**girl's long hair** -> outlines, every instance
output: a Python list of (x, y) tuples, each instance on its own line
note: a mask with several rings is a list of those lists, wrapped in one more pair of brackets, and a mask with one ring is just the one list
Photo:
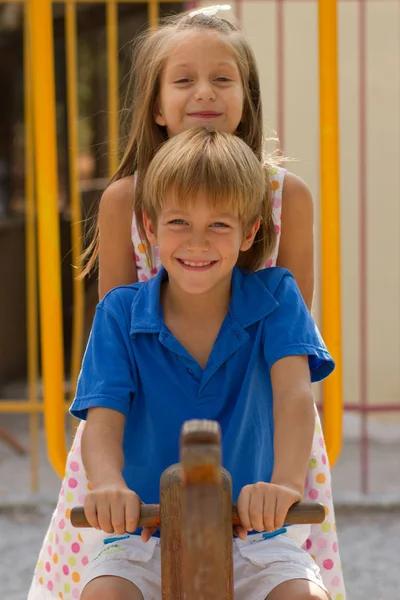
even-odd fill
[[(244, 92), (244, 101), (242, 119), (236, 133), (252, 150), (257, 158), (262, 162), (263, 146), (263, 123), (259, 77), (254, 55), (243, 33), (236, 25), (225, 19), (214, 15), (184, 13), (164, 20), (158, 30), (148, 30), (134, 41), (133, 56), (127, 99), (130, 125), (127, 145), (118, 169), (108, 185), (126, 176), (136, 175), (135, 190), (132, 202), (140, 236), (146, 245), (143, 223), (143, 205), (142, 192), (143, 178), (158, 148), (168, 139), (166, 129), (156, 124), (154, 117), (154, 109), (159, 94), (161, 75), (166, 60), (178, 34), (194, 29), (201, 29), (218, 33), (236, 57)], [(83, 270), (82, 277), (90, 273), (96, 264), (99, 250), (99, 227), (97, 222), (92, 235), (92, 240), (82, 255)], [(268, 185), (266, 193), (270, 195), (270, 189)]]

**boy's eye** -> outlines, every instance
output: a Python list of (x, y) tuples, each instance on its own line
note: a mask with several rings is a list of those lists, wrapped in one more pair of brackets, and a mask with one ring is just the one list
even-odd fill
[(215, 228), (229, 228), (229, 225), (225, 223), (221, 222), (216, 222), (211, 225), (211, 226)]
[(182, 219), (174, 219), (170, 221), (169, 220), (168, 224), (173, 225), (185, 225), (186, 223), (186, 221)]

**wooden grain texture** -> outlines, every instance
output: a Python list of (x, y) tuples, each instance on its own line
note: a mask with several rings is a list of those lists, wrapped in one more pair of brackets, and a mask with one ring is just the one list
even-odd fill
[[(181, 452), (180, 456), (182, 485), (182, 569), (183, 587), (185, 591), (185, 600), (220, 600), (224, 598), (225, 576), (224, 550), (226, 545), (222, 530), (222, 518), (223, 514), (221, 498), (222, 489), (220, 431), (217, 422), (197, 421), (184, 424), (181, 437)], [(226, 515), (231, 528), (231, 516)]]
[[(141, 510), (139, 522), (139, 527), (160, 527), (160, 505), (156, 504), (142, 504), (140, 510)], [(72, 525), (77, 528), (87, 528), (91, 527), (85, 515), (84, 508), (83, 506), (77, 506), (72, 508), (70, 517)]]
[(223, 539), (223, 565), (224, 579), (223, 600), (233, 600), (234, 594), (233, 557), (232, 515), (232, 481), (230, 473), (225, 469), (221, 467), (221, 496), (222, 518), (221, 530), (220, 534)]
[[(294, 504), (289, 510), (285, 521), (285, 525), (302, 524), (321, 524), (325, 519), (325, 508), (322, 504), (311, 502), (302, 502)], [(140, 527), (160, 527), (160, 505), (142, 505), (141, 510), (141, 514), (139, 522)], [(71, 512), (71, 522), (74, 527), (81, 528), (87, 528), (91, 527), (86, 518), (83, 506), (75, 506)], [(232, 519), (232, 525), (238, 525), (240, 524), (235, 503), (229, 511)]]
[(181, 562), (182, 552), (181, 522), (182, 518), (181, 513), (181, 488), (180, 465), (176, 464), (166, 469), (162, 475), (160, 482), (160, 505), (161, 527), (161, 565), (162, 587), (162, 600), (183, 600), (182, 579), (182, 566)]

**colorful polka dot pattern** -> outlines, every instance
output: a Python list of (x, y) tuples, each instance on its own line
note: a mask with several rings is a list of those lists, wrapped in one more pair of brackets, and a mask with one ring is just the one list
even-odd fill
[[(39, 556), (28, 600), (74, 600), (80, 598), (82, 570), (94, 556), (99, 543), (104, 535), (100, 532), (88, 529), (78, 530), (73, 528), (70, 522), (70, 511), (74, 505), (83, 504), (85, 495), (90, 488), (81, 459), (80, 445), (84, 422), (79, 425), (75, 439), (67, 460), (67, 467), (56, 509), (54, 513)], [(320, 568), (325, 584), (330, 591), (333, 600), (346, 600), (338, 548), (331, 489), (330, 471), (318, 413), (316, 411), (316, 427), (305, 488), (305, 498), (323, 503), (326, 507), (326, 518), (323, 524), (312, 526), (310, 536), (305, 546)], [(282, 185), (286, 170), (275, 168), (270, 170), (273, 193), (273, 216), (278, 236), (278, 241), (273, 256), (266, 266), (270, 267), (276, 264), (280, 234), (282, 198)], [(132, 225), (132, 236), (139, 279), (144, 282), (156, 273), (157, 269), (150, 270), (145, 254), (145, 249), (138, 236), (135, 221)], [(157, 249), (154, 255), (154, 265), (159, 263)]]

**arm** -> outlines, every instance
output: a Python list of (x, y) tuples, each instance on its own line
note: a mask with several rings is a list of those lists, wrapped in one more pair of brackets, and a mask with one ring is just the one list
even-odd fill
[(273, 532), (282, 528), (288, 511), (291, 506), (302, 499), (304, 491), (304, 484), (312, 443), (314, 428), (314, 411), (308, 357), (299, 355), (285, 357), (275, 362), (271, 369), (271, 377), (273, 393), (274, 423), (274, 467), (270, 483), (262, 482), (246, 486), (242, 490), (238, 498), (237, 505), (241, 526), (235, 528), (235, 532), (241, 539), (245, 539), (249, 530)]
[[(270, 370), (273, 395), (274, 427), (274, 466), (270, 483), (260, 482), (244, 487), (239, 496), (237, 504), (242, 527), (237, 528), (237, 533), (243, 540), (246, 536), (248, 529), (272, 531), (281, 529), (288, 510), (295, 502), (301, 501), (304, 491), (304, 484), (314, 431), (314, 412), (311, 382), (319, 381), (330, 374), (334, 368), (334, 364), (304, 302), (298, 287), (290, 274), (286, 273), (280, 280), (274, 294), (278, 304), (274, 312), (265, 320), (264, 351), (266, 362)], [(270, 269), (269, 273), (272, 278), (280, 275)]]
[(309, 364), (307, 356), (288, 356), (277, 361), (271, 368), (271, 377), (273, 393), (274, 427), (274, 466), (271, 483), (287, 487), (296, 491), (303, 497), (304, 485), (312, 444), (315, 422), (313, 397), (311, 387)]
[(119, 534), (136, 530), (140, 512), (140, 501), (137, 495), (128, 488), (122, 475), (124, 465), (123, 442), (125, 423), (136, 389), (135, 364), (130, 348), (129, 329), (129, 314), (125, 308), (130, 306), (133, 290), (124, 290), (113, 291), (97, 308), (90, 336), (83, 360), (81, 372), (78, 381), (76, 396), (70, 410), (73, 415), (87, 421), (82, 436), (82, 458), (92, 488), (85, 498), (84, 505), (86, 517), (91, 525), (108, 533), (114, 532)]
[(292, 173), (287, 173), (284, 180), (282, 203), (282, 220), (281, 227), (282, 231), (277, 262), (278, 266), (286, 268), (292, 272), (299, 287), (307, 307), (311, 310), (313, 298), (314, 286), (313, 241), (313, 200), (309, 189), (301, 179)]
[[(135, 531), (137, 528), (140, 515), (140, 498), (127, 487), (122, 475), (122, 471), (124, 463), (123, 448), (123, 440), (125, 416), (117, 411), (105, 408), (97, 407), (89, 409), (86, 424), (82, 436), (82, 444), (81, 449), (83, 463), (91, 485), (91, 491), (86, 495), (84, 504), (86, 517), (92, 526), (108, 533), (122, 534)], [(148, 539), (151, 534), (146, 533)]]
[(137, 282), (136, 263), (131, 238), (131, 229), (133, 212), (134, 178), (132, 176), (115, 181), (105, 191), (100, 201), (98, 221), (100, 230), (99, 245), (99, 295), (100, 299), (111, 289), (120, 285), (128, 285)]
[(83, 463), (93, 490), (102, 485), (126, 485), (122, 476), (122, 471), (124, 464), (123, 448), (122, 446), (125, 420), (125, 416), (121, 413), (115, 410), (99, 407), (89, 409), (85, 427), (82, 436), (81, 450)]

